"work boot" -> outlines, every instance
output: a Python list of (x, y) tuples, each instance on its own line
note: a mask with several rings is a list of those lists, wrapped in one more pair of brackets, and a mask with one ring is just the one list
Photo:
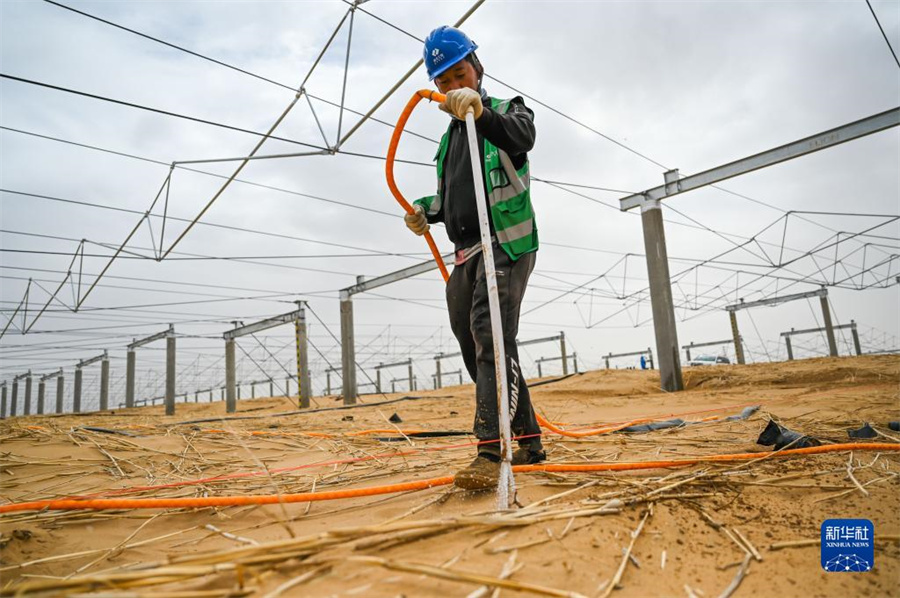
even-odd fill
[(493, 489), (498, 486), (499, 480), (500, 465), (499, 460), (495, 461), (493, 455), (487, 456), (480, 454), (470, 465), (458, 472), (454, 477), (454, 484), (458, 487), (467, 490), (484, 490)]
[(518, 465), (536, 464), (546, 460), (546, 453), (541, 449), (533, 450), (528, 446), (520, 446), (513, 453), (511, 462), (513, 466)]

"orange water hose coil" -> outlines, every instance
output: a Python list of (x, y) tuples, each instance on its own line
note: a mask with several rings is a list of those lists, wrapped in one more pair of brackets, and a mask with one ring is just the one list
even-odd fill
[[(0, 505), (0, 514), (22, 511), (51, 509), (56, 510), (148, 509), (220, 507), (321, 501), (371, 496), (427, 489), (452, 484), (452, 475), (411, 482), (355, 489), (308, 493), (264, 495), (183, 498), (120, 499), (116, 498), (79, 500), (75, 499), (45, 500)], [(536, 464), (515, 466), (512, 470), (517, 473), (534, 472), (572, 473), (579, 472), (624, 471), (691, 466), (701, 463), (743, 461), (800, 455), (812, 455), (848, 451), (887, 451), (900, 452), (900, 444), (870, 443), (849, 443), (787, 450), (770, 453), (744, 453), (715, 455), (690, 459), (623, 463)]]

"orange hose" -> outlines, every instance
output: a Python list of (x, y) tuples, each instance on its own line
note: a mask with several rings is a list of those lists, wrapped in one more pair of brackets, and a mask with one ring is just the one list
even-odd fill
[[(21, 511), (50, 509), (57, 510), (73, 510), (195, 508), (236, 506), (307, 502), (363, 497), (419, 490), (451, 484), (453, 479), (452, 475), (418, 481), (356, 489), (294, 494), (206, 497), (189, 498), (107, 499), (78, 500), (74, 499), (44, 500), (0, 505), (0, 514)], [(744, 453), (715, 455), (690, 459), (625, 463), (543, 464), (513, 466), (513, 472), (550, 472), (559, 473), (638, 470), (688, 466), (709, 462), (745, 461), (771, 457), (783, 457), (797, 455), (813, 455), (852, 450), (861, 451), (900, 451), (900, 444), (870, 443), (848, 443), (764, 453)]]
[[(267, 431), (250, 431), (242, 433), (254, 436), (284, 436), (288, 437), (292, 436), (324, 438), (335, 438), (341, 436), (363, 436), (376, 434), (397, 433), (404, 435), (411, 435), (431, 432), (431, 430), (419, 429), (406, 430), (398, 429), (370, 429), (365, 430), (340, 434), (333, 434), (321, 432), (299, 432)], [(201, 433), (216, 434), (238, 434), (238, 432), (211, 428), (202, 430)]]
[(640, 419), (634, 420), (617, 425), (604, 428), (592, 429), (581, 431), (567, 431), (558, 427), (548, 420), (537, 413), (535, 413), (537, 420), (541, 426), (557, 434), (568, 437), (575, 438), (579, 438), (603, 434), (617, 431), (633, 425), (651, 422), (651, 419)]
[[(385, 168), (386, 172), (387, 183), (394, 197), (408, 214), (414, 214), (414, 209), (403, 196), (396, 184), (393, 173), (396, 150), (405, 125), (412, 112), (421, 99), (426, 98), (432, 101), (444, 102), (446, 96), (435, 91), (429, 90), (419, 90), (412, 97), (405, 107), (398, 120), (391, 138), (388, 149)], [(426, 232), (424, 236), (438, 266), (445, 282), (449, 279), (449, 274), (438, 249), (430, 232)]]

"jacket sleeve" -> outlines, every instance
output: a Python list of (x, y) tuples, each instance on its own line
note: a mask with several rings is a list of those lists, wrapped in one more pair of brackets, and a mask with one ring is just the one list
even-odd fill
[(508, 111), (504, 114), (495, 111), (488, 106), (485, 106), (482, 115), (476, 122), (476, 130), (494, 145), (503, 150), (512, 157), (524, 154), (533, 148), (536, 136), (536, 130), (534, 124), (534, 113), (526, 107), (521, 96), (511, 99)]
[(421, 205), (424, 209), (426, 217), (426, 221), (430, 224), (440, 223), (444, 221), (444, 215), (443, 204), (435, 210), (434, 204), (437, 197), (436, 195), (422, 197), (414, 201), (413, 205)]

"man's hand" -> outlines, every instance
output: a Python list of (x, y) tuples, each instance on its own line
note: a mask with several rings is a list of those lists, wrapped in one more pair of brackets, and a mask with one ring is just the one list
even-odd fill
[(439, 105), (439, 108), (460, 120), (465, 120), (465, 115), (470, 106), (473, 110), (473, 115), (476, 120), (481, 116), (483, 112), (482, 99), (480, 94), (476, 91), (469, 88), (454, 90), (447, 92), (445, 102)]
[(405, 215), (404, 219), (407, 226), (412, 232), (419, 236), (425, 234), (429, 229), (424, 209), (421, 205), (413, 204), (414, 213)]

